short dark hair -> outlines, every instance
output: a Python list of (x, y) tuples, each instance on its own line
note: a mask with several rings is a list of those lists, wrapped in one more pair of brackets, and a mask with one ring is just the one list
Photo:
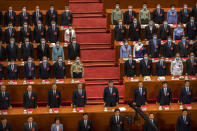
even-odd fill
[(114, 83), (113, 80), (109, 80), (108, 84), (109, 83)]
[(60, 119), (61, 118), (57, 117), (55, 119), (55, 123), (58, 119), (60, 122)]
[(175, 4), (171, 4), (170, 7), (175, 7)]
[(185, 83), (190, 82), (189, 80), (185, 80)]
[(83, 113), (83, 116), (88, 115), (88, 113)]
[(138, 83), (144, 83), (142, 81), (138, 81)]
[(187, 111), (189, 111), (187, 109), (183, 109), (182, 112)]
[(120, 109), (118, 108), (117, 108), (113, 111), (115, 112), (119, 111), (120, 113)]
[(149, 115), (153, 114), (154, 116), (154, 113), (152, 112), (150, 112)]
[(167, 81), (163, 81), (162, 84), (162, 85), (167, 84), (168, 84)]

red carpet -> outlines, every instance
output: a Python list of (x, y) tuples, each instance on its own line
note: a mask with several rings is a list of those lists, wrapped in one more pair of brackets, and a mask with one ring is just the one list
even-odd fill
[(100, 2), (102, 0), (69, 0), (69, 2)]
[(74, 13), (98, 13), (103, 12), (103, 3), (80, 3), (82, 2), (78, 3), (74, 2), (76, 3), (69, 3), (70, 10)]

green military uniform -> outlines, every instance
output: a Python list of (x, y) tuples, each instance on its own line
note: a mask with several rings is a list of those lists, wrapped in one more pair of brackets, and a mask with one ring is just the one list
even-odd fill
[(118, 25), (116, 24), (118, 24), (118, 20), (123, 20), (123, 13), (122, 9), (113, 9), (111, 16), (111, 20), (112, 24)]
[(141, 24), (148, 24), (150, 19), (150, 11), (147, 9), (141, 9), (139, 13), (139, 20)]
[(82, 78), (84, 74), (84, 67), (82, 63), (80, 62), (78, 63), (76, 62), (72, 64), (71, 69), (71, 76), (74, 78)]

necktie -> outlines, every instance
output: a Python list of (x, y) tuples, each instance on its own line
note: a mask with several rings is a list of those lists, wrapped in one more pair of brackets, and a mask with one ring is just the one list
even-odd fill
[(25, 11), (23, 14), (24, 18), (26, 15)]
[(82, 94), (82, 90), (78, 90), (80, 97)]
[(139, 88), (140, 94), (142, 97), (142, 88)]
[(85, 129), (87, 126), (87, 120), (84, 120)]
[(30, 99), (31, 97), (31, 92), (28, 92), (28, 95)]
[(42, 49), (44, 52), (44, 45), (42, 45)]
[(9, 11), (10, 18), (12, 15), (12, 11)]
[(188, 94), (189, 90), (189, 87), (186, 87), (186, 91)]
[(129, 64), (131, 65), (132, 64), (132, 60), (129, 60)]
[(32, 123), (29, 123), (29, 128), (32, 129)]
[(186, 116), (183, 116), (184, 122), (186, 121)]
[(119, 118), (120, 117), (116, 116), (116, 123), (119, 123)]
[(9, 29), (10, 37), (12, 34), (12, 29)]
[(12, 63), (11, 68), (12, 72), (14, 69), (14, 65)]
[(160, 14), (160, 9), (156, 10), (158, 11), (158, 14)]
[(166, 97), (166, 88), (164, 88), (164, 94)]
[(53, 94), (54, 95), (56, 95), (56, 91), (54, 89)]
[(112, 94), (112, 88), (110, 88), (110, 94)]
[(169, 41), (169, 47), (171, 47), (171, 43)]
[(42, 64), (44, 65), (44, 69), (46, 69), (46, 63)]
[(5, 92), (2, 92), (2, 96), (4, 97), (5, 96)]

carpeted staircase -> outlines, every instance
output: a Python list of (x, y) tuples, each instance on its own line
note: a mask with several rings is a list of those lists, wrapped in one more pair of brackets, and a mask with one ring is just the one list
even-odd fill
[(107, 29), (107, 18), (103, 10), (103, 3), (100, 2), (100, 0), (70, 0), (69, 3), (70, 8), (73, 13), (73, 25), (76, 31), (77, 40), (80, 44), (81, 48), (81, 59), (84, 64), (85, 68), (85, 72), (84, 77), (86, 81), (86, 88), (88, 100), (88, 104), (103, 104), (103, 92), (108, 83), (108, 80), (114, 80), (114, 84), (119, 90), (120, 98), (120, 102), (123, 103), (123, 97), (124, 87), (119, 83), (120, 77), (119, 68), (115, 62), (115, 50), (111, 48), (111, 33)]

